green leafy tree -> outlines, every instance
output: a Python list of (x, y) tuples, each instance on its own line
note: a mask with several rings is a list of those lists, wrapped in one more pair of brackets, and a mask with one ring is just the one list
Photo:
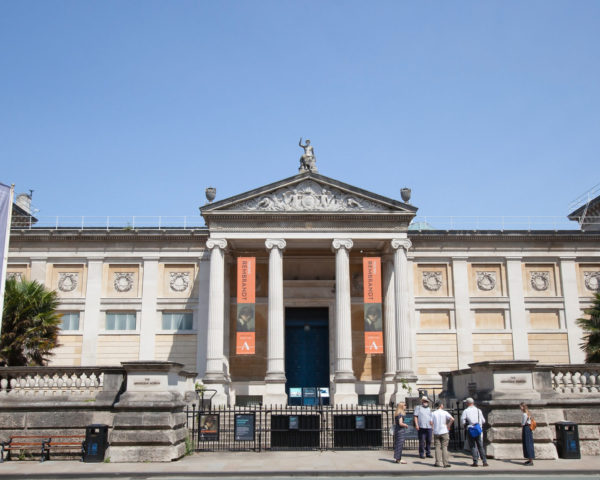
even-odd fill
[(580, 345), (586, 354), (586, 363), (600, 363), (600, 293), (596, 293), (594, 302), (591, 308), (585, 310), (586, 317), (577, 319), (577, 324), (581, 327), (585, 334), (583, 338), (584, 342)]
[(19, 281), (11, 279), (6, 282), (0, 341), (0, 362), (8, 366), (26, 366), (45, 365), (52, 354), (51, 351), (59, 345), (57, 339), (60, 328), (60, 316), (56, 310), (59, 302), (55, 291), (49, 290), (36, 281)]

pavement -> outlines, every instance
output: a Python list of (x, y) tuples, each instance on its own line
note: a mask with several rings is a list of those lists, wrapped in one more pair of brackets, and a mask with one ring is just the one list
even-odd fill
[(523, 466), (523, 460), (489, 460), (490, 467), (470, 467), (471, 458), (461, 453), (452, 453), (451, 469), (435, 468), (432, 459), (421, 459), (415, 454), (408, 453), (404, 458), (406, 465), (393, 463), (393, 452), (381, 450), (358, 451), (222, 452), (207, 452), (195, 453), (176, 462), (159, 463), (83, 463), (78, 461), (60, 460), (43, 462), (11, 460), (0, 464), (0, 479), (9, 479), (126, 478), (178, 478), (201, 477), (208, 478), (229, 477), (233, 478), (258, 477), (291, 477), (337, 476), (352, 477), (435, 476), (504, 475), (521, 477), (525, 475), (546, 476), (590, 475), (595, 479), (600, 479), (600, 456), (593, 456), (570, 460), (536, 460), (533, 467)]

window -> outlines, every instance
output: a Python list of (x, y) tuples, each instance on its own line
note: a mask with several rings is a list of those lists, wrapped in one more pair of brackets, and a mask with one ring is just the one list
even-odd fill
[(106, 312), (106, 323), (105, 330), (136, 330), (136, 313), (132, 312), (121, 313), (113, 312)]
[(79, 331), (79, 327), (80, 313), (78, 312), (66, 312), (61, 314), (61, 322), (60, 326), (61, 330)]
[(193, 317), (192, 313), (188, 312), (163, 312), (162, 321), (162, 330), (192, 330), (193, 326)]

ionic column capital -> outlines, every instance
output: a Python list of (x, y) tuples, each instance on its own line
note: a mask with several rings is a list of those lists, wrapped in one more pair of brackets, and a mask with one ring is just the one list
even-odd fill
[(283, 239), (266, 239), (265, 242), (265, 246), (267, 250), (271, 250), (274, 248), (281, 250), (285, 249), (286, 245), (286, 241)]
[(227, 246), (227, 241), (224, 239), (208, 239), (206, 242), (206, 246), (210, 251), (214, 248), (225, 249)]
[(353, 241), (350, 239), (334, 239), (332, 242), (332, 249), (335, 250), (340, 250), (338, 249), (343, 248), (349, 251), (350, 251), (353, 246)]
[(391, 243), (391, 247), (395, 250), (399, 249), (397, 248), (402, 248), (407, 251), (412, 247), (412, 242), (407, 238), (395, 238), (397, 239), (392, 239)]

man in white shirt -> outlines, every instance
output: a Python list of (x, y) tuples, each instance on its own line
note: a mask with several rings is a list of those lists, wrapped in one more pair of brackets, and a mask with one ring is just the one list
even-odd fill
[[(485, 419), (480, 409), (474, 406), (474, 402), (473, 398), (467, 398), (465, 401), (467, 405), (461, 416), (461, 424), (465, 429), (465, 433), (468, 440), (472, 455), (473, 461), (472, 467), (478, 467), (478, 459), (480, 455), (484, 466), (485, 467), (489, 467), (483, 445), (483, 424), (485, 423)], [(473, 437), (470, 432), (477, 424), (481, 429), (481, 433)]]
[(432, 429), (431, 426), (432, 412), (429, 404), (429, 400), (425, 395), (421, 399), (421, 405), (415, 407), (414, 414), (414, 423), (417, 431), (419, 442), (419, 454), (420, 458), (433, 458), (431, 454)]
[(449, 429), (455, 420), (452, 415), (443, 409), (443, 405), (439, 400), (435, 405), (436, 410), (432, 413), (431, 427), (432, 425), (435, 450), (435, 466), (447, 468), (451, 467), (449, 460), (448, 448), (449, 438)]

